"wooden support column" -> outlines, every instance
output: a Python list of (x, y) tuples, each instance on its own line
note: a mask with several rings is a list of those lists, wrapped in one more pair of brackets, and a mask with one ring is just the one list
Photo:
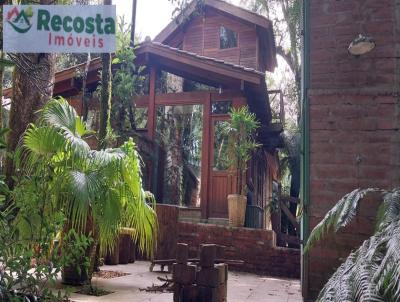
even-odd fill
[(156, 106), (155, 102), (156, 94), (156, 79), (157, 71), (156, 67), (152, 66), (150, 68), (150, 80), (149, 95), (148, 116), (148, 135), (149, 139), (153, 140), (155, 136), (156, 118)]
[(209, 171), (211, 167), (210, 156), (211, 148), (214, 148), (211, 145), (211, 111), (211, 94), (208, 94), (207, 98), (204, 102), (203, 113), (203, 135), (202, 150), (201, 173), (201, 215), (202, 219), (208, 219), (209, 213), (209, 207), (208, 203), (209, 195)]

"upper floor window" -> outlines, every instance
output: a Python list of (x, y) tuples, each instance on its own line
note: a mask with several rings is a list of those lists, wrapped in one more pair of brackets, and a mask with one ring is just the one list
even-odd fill
[(234, 48), (238, 46), (238, 34), (232, 30), (229, 29), (223, 26), (221, 26), (220, 29), (220, 49), (225, 49)]

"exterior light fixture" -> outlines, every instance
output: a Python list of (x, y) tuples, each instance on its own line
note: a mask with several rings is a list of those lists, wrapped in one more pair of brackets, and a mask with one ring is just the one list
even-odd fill
[(371, 51), (375, 48), (376, 44), (374, 40), (370, 37), (366, 35), (361, 34), (353, 40), (350, 44), (348, 50), (350, 54), (354, 56), (358, 56), (363, 55)]

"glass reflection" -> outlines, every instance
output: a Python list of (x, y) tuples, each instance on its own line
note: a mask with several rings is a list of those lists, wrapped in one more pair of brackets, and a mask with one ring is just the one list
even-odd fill
[(162, 202), (164, 203), (181, 205), (193, 207), (200, 207), (201, 167), (201, 160), (203, 105), (183, 105), (181, 106), (158, 106), (157, 111), (156, 137), (159, 141), (164, 151), (163, 172), (163, 198)]

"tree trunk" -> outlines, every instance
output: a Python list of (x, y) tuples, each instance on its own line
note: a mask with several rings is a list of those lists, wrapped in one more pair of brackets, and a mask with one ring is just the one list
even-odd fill
[(102, 64), (103, 62), (102, 75), (100, 105), (100, 121), (98, 143), (98, 150), (103, 149), (107, 147), (107, 133), (110, 128), (110, 123), (111, 101), (111, 88), (112, 90), (111, 81), (111, 57), (108, 53), (106, 54), (102, 54)]
[[(3, 87), (4, 73), (4, 67), (0, 67), (0, 91), (3, 91)], [(3, 127), (2, 115), (3, 111), (3, 104), (1, 104), (0, 107), (0, 127)], [(2, 60), (5, 58), (5, 54), (2, 50), (1, 52), (1, 58)]]
[[(30, 71), (35, 70), (35, 73), (30, 73), (26, 70), (18, 66), (19, 64), (15, 67), (13, 78), (13, 89), (9, 123), (10, 131), (8, 135), (7, 148), (7, 152), (14, 152), (22, 136), (29, 124), (35, 121), (37, 111), (42, 108), (45, 103), (52, 97), (54, 85), (55, 57), (53, 54), (18, 54), (16, 57), (17, 60), (29, 61)], [(14, 174), (14, 165), (13, 158), (7, 156), (6, 165), (6, 175), (8, 183), (12, 186), (12, 180), (11, 178)]]
[[(42, 53), (40, 54), (17, 54), (14, 58), (17, 62), (13, 76), (13, 89), (9, 125), (10, 131), (8, 135), (7, 146), (7, 151), (13, 153), (15, 150), (22, 136), (29, 124), (35, 121), (36, 113), (53, 95), (55, 67), (55, 58), (54, 54)], [(6, 177), (8, 184), (12, 187), (13, 183), (12, 178), (14, 174), (14, 161), (12, 157), (7, 157), (6, 162)], [(41, 0), (40, 5), (53, 4), (53, 0)], [(18, 62), (24, 62), (24, 64), (18, 64)]]
[[(101, 85), (100, 108), (100, 120), (98, 140), (98, 148), (99, 150), (103, 149), (107, 147), (107, 136), (108, 132), (111, 128), (110, 120), (111, 110), (112, 86), (112, 72), (111, 65), (112, 67), (111, 54), (109, 53), (104, 53), (101, 55), (102, 63), (102, 78)], [(105, 5), (111, 5), (113, 1), (109, 0), (104, 0), (103, 3)]]
[(89, 109), (88, 108), (87, 89), (87, 79), (90, 65), (91, 61), (91, 54), (89, 53), (88, 52), (87, 57), (83, 78), (82, 85), (82, 117), (85, 122), (86, 122), (88, 117), (88, 113)]

